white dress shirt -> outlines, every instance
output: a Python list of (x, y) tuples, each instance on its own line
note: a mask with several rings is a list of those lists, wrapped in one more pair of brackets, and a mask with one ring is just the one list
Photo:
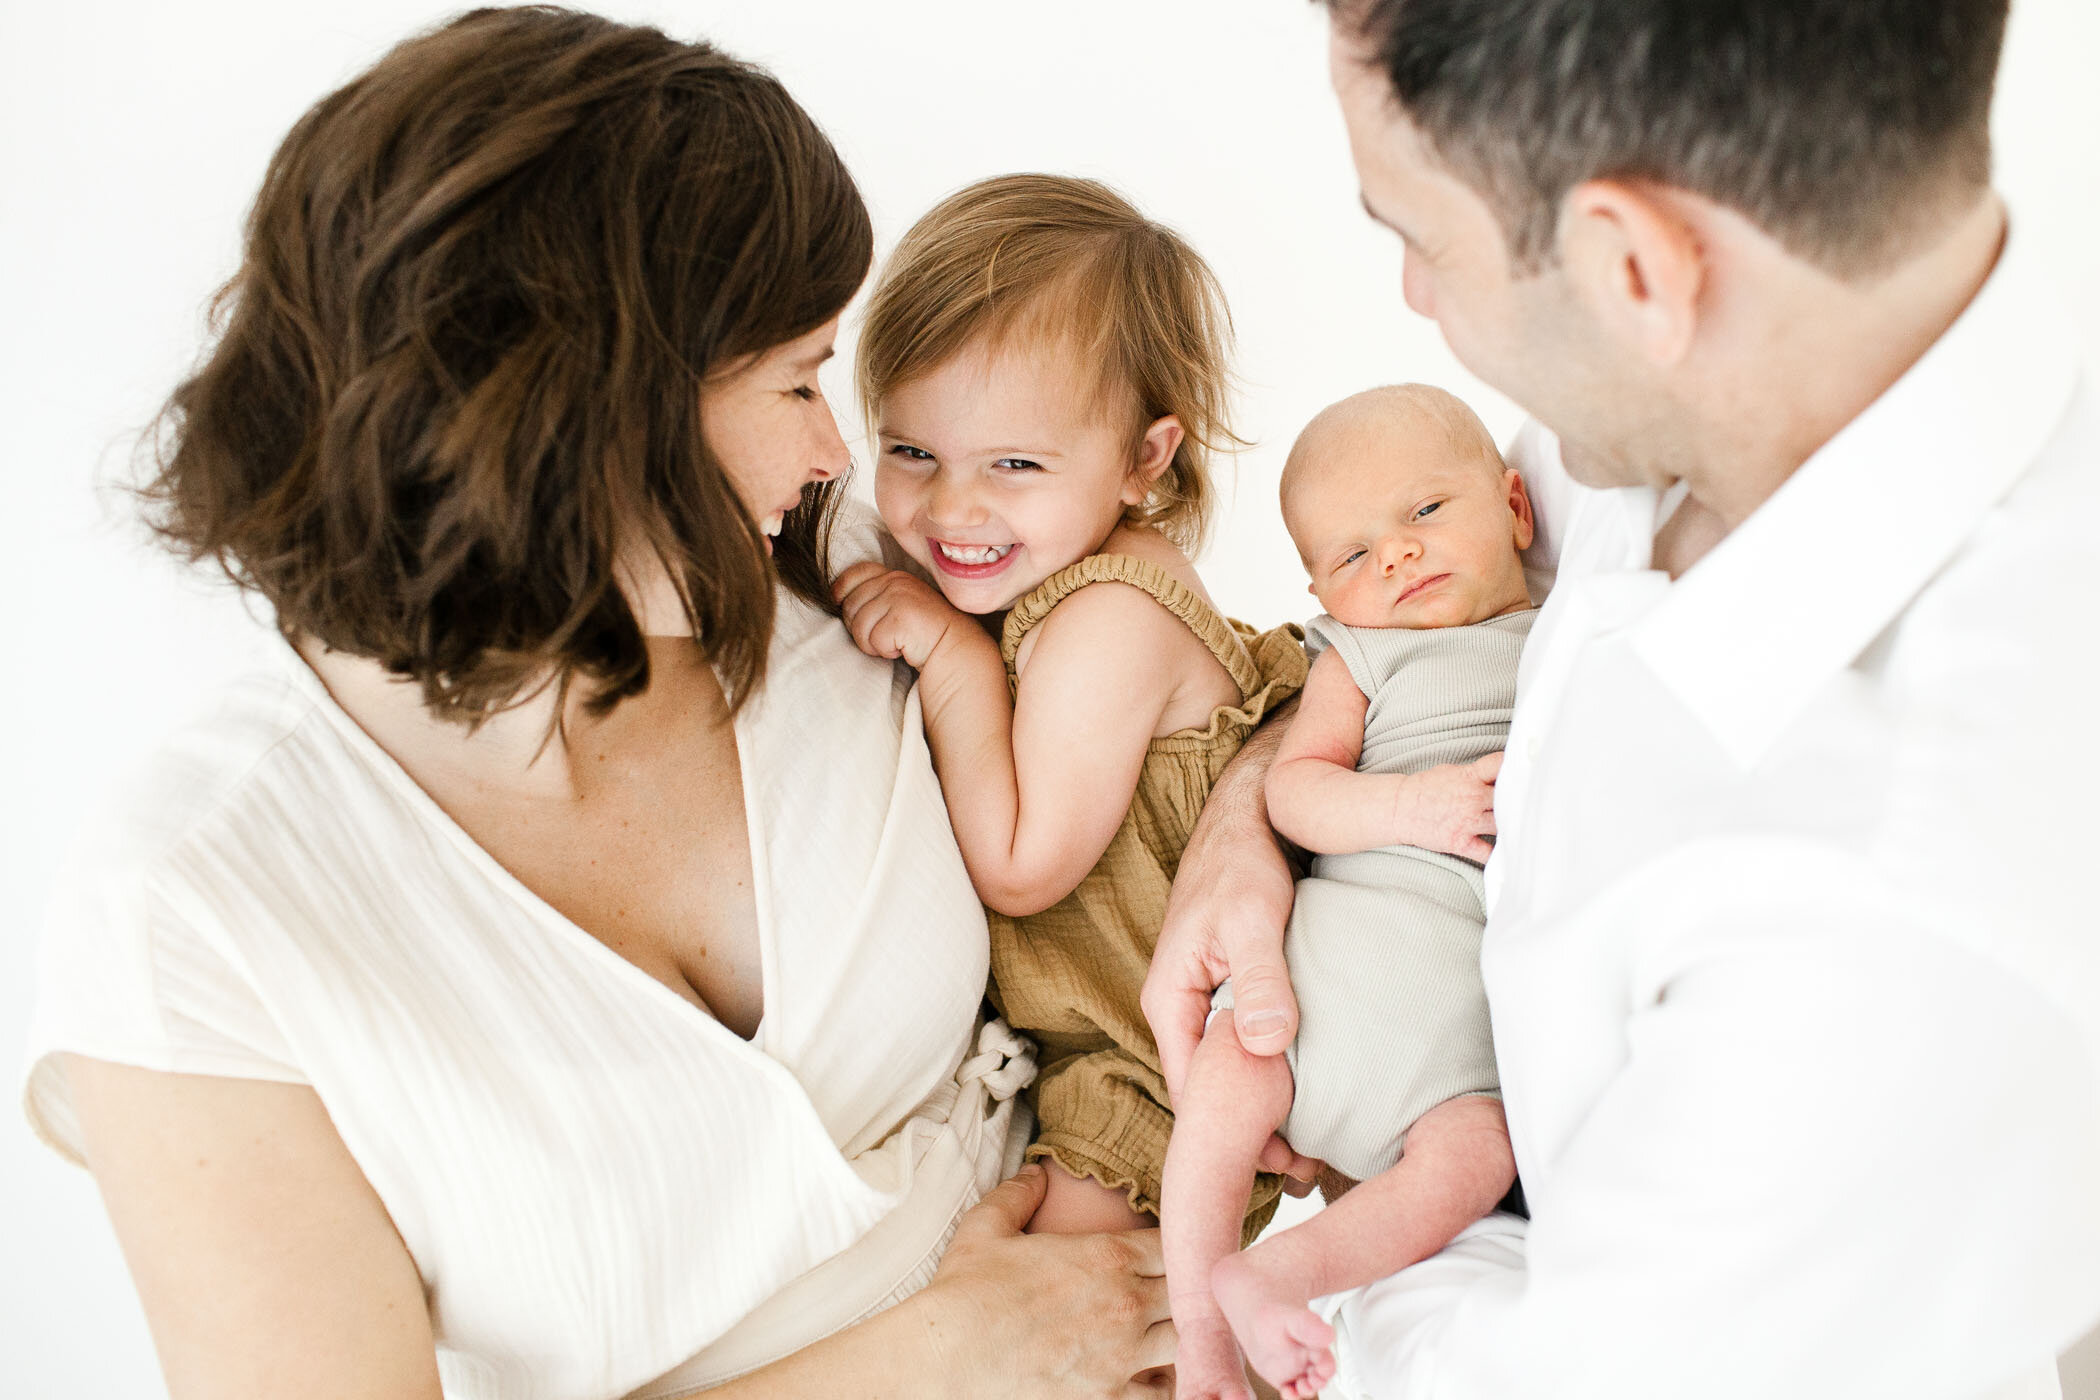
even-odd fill
[(2100, 770), (2090, 539), (2100, 516), (2100, 405), (2071, 330), (2013, 244), (1962, 318), (1899, 382), (1804, 465), (1764, 506), (1677, 582), (1650, 568), (1653, 533), (1666, 503), (1650, 490), (1587, 491), (1566, 481), (1550, 438), (1529, 429), (1527, 468), (1558, 546), (1558, 580), (1526, 650), (1497, 814), (1483, 962), (1510, 1127), (1533, 1221), (1492, 1215), (1437, 1257), (1339, 1303), (1344, 1394), (1441, 1399), (2054, 1396), (2053, 1357), (2100, 1317)]

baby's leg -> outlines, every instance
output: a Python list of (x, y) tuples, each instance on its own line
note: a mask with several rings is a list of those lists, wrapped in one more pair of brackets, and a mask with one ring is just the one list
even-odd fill
[(1048, 1178), (1045, 1198), (1025, 1228), (1028, 1233), (1082, 1234), (1119, 1232), (1155, 1226), (1154, 1218), (1130, 1205), (1126, 1192), (1091, 1177), (1076, 1176), (1053, 1160), (1047, 1162)]
[[(1312, 1298), (1373, 1282), (1434, 1254), (1466, 1226), (1487, 1213), (1507, 1192), (1516, 1175), (1501, 1104), (1491, 1097), (1472, 1095), (1448, 1100), (1425, 1113), (1407, 1132), (1404, 1155), (1391, 1167), (1361, 1183), (1308, 1220), (1241, 1253), (1220, 1258), (1210, 1276), (1216, 1297), (1255, 1369), (1277, 1385), (1283, 1400), (1309, 1400), (1332, 1375), (1331, 1332), (1306, 1306)], [(1322, 1335), (1320, 1363), (1309, 1369), (1303, 1361), (1309, 1322)]]
[(1178, 1334), (1176, 1400), (1249, 1399), (1251, 1395), (1230, 1326), (1210, 1290), (1211, 1267), (1237, 1252), (1259, 1153), (1290, 1107), (1292, 1074), (1282, 1056), (1251, 1056), (1239, 1043), (1230, 1012), (1214, 1017), (1194, 1056), (1179, 1100), (1164, 1169), (1162, 1211), (1162, 1237), (1170, 1305)]

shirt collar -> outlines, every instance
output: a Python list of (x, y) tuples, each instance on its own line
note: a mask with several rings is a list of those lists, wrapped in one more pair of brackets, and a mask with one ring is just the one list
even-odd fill
[(1997, 266), (1961, 316), (1896, 383), (1801, 466), (1776, 493), (1671, 587), (1666, 598), (1631, 630), (1630, 641), (1650, 669), (1696, 713), (1736, 761), (1749, 768), (1798, 717), (1828, 680), (1858, 657), (1951, 557), (2039, 454), (2067, 412), (2081, 372), (2076, 334), (2009, 232)]

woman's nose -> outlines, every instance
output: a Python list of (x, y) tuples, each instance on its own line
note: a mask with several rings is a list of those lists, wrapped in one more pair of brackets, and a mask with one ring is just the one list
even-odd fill
[(823, 414), (824, 423), (811, 454), (810, 474), (813, 481), (832, 480), (850, 468), (851, 456), (835, 417), (827, 412)]

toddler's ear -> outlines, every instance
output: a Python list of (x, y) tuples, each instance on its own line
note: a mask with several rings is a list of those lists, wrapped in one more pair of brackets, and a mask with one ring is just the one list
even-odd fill
[(1169, 414), (1155, 420), (1146, 428), (1121, 499), (1130, 506), (1143, 506), (1153, 484), (1172, 462), (1185, 436), (1184, 430), (1177, 416)]

